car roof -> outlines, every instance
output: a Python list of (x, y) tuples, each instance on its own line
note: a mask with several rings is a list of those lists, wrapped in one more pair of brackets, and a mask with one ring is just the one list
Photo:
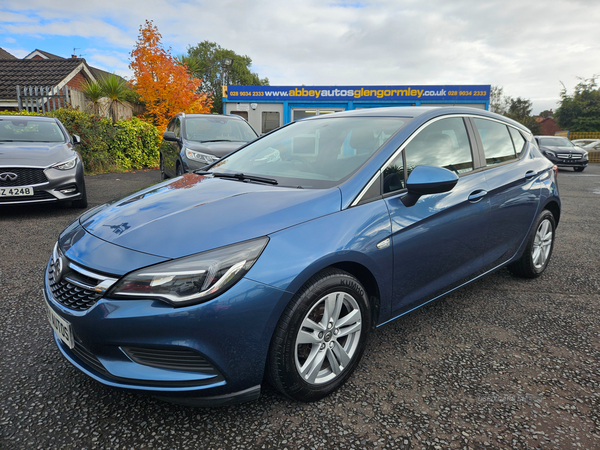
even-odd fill
[(334, 117), (387, 117), (408, 118), (413, 119), (418, 118), (424, 121), (439, 116), (455, 114), (470, 115), (478, 115), (484, 117), (500, 120), (531, 134), (531, 132), (523, 125), (507, 117), (478, 108), (454, 106), (435, 107), (417, 106), (410, 106), (408, 107), (392, 107), (368, 108), (337, 112), (333, 114), (329, 114), (310, 117), (301, 120), (321, 120)]
[(52, 122), (57, 122), (57, 119), (53, 117), (37, 116), (28, 115), (14, 114), (15, 115), (12, 114), (8, 115), (0, 115), (0, 120), (9, 120), (16, 117), (17, 118), (26, 118), (29, 120), (41, 121)]
[(189, 118), (199, 118), (203, 117), (208, 118), (221, 118), (235, 120), (244, 120), (243, 118), (237, 115), (233, 115), (211, 114), (203, 114), (197, 113), (191, 114), (183, 113), (179, 113), (176, 115), (184, 119)]

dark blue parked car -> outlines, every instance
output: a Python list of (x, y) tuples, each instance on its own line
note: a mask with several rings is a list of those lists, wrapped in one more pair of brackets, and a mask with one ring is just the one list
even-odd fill
[(67, 359), (83, 372), (106, 385), (146, 392), (176, 402), (198, 405), (226, 404), (258, 398), (264, 378), (285, 395), (303, 401), (317, 400), (337, 389), (357, 367), (370, 331), (504, 265), (518, 276), (539, 277), (550, 261), (560, 209), (555, 167), (540, 152), (531, 133), (515, 121), (485, 111), (455, 107), (366, 109), (315, 117), (287, 125), (255, 141), (197, 173), (189, 173), (85, 213), (61, 234), (44, 275), (46, 300), (57, 346)]

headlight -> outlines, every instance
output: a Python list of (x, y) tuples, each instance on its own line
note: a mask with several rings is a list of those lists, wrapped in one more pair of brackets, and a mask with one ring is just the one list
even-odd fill
[(547, 150), (545, 150), (545, 154), (546, 154), (552, 157), (556, 157), (556, 154), (554, 152)]
[(169, 303), (175, 306), (183, 306), (206, 301), (220, 295), (240, 280), (250, 269), (259, 257), (269, 240), (267, 236), (182, 258), (141, 269), (126, 275), (111, 289), (107, 296), (115, 298), (155, 298)]
[(77, 157), (75, 157), (71, 159), (57, 164), (51, 167), (61, 170), (68, 170), (74, 168), (77, 163)]
[(207, 164), (209, 164), (215, 161), (220, 158), (213, 155), (207, 154), (200, 152), (192, 150), (186, 147), (185, 150), (186, 157), (189, 159)]

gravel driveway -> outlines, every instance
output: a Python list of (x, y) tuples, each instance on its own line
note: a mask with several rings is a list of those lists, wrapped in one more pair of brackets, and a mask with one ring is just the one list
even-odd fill
[[(497, 448), (600, 448), (600, 164), (591, 165), (583, 174), (560, 170), (559, 179), (563, 208), (553, 258), (545, 274), (539, 280), (519, 280), (504, 269), (373, 332), (361, 365), (345, 386), (330, 397), (311, 405), (291, 402), (267, 387), (257, 402), (217, 409), (197, 409), (173, 405), (142, 395), (105, 387), (76, 370), (61, 356), (52, 339), (41, 292), (44, 267), (58, 235), (81, 211), (53, 206), (0, 207), (0, 449), (218, 449), (251, 448), (280, 449), (335, 449), (392, 448), (396, 449)], [(133, 173), (99, 175), (86, 178), (90, 207), (160, 181), (158, 171), (141, 171)]]

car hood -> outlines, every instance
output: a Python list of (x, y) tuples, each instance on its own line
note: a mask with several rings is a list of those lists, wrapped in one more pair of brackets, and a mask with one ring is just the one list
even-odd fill
[(75, 152), (71, 149), (69, 144), (63, 143), (44, 143), (14, 142), (0, 142), (0, 166), (8, 165), (46, 167), (74, 156)]
[(186, 141), (184, 145), (190, 148), (190, 149), (209, 154), (214, 155), (220, 158), (228, 154), (242, 146), (247, 143), (243, 141), (221, 141), (209, 142), (201, 143), (193, 141)]
[(341, 206), (341, 194), (339, 189), (315, 190), (276, 187), (201, 176), (190, 173), (175, 179), (167, 181), (101, 208), (94, 214), (84, 214), (80, 219), (81, 225), (91, 234), (100, 239), (131, 250), (166, 258), (176, 258), (266, 235), (291, 226), (339, 211)]

